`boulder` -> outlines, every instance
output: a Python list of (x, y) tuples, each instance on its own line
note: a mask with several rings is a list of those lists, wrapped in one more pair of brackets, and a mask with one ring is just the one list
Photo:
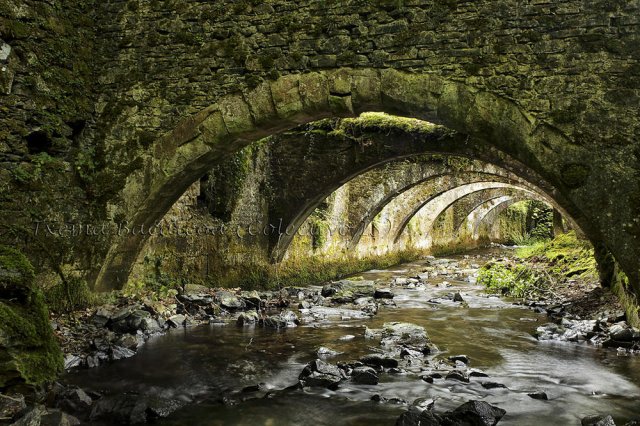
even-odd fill
[(335, 390), (344, 377), (342, 371), (336, 366), (325, 362), (319, 359), (316, 359), (305, 366), (299, 377), (300, 384), (304, 387), (322, 387)]
[(374, 298), (377, 299), (393, 299), (395, 296), (393, 292), (389, 289), (384, 288), (386, 289), (376, 289), (374, 294)]
[(284, 311), (279, 314), (271, 316), (263, 320), (262, 319), (262, 324), (266, 327), (274, 328), (278, 329), (296, 327), (300, 322), (297, 316), (294, 312), (290, 311)]
[(455, 380), (468, 383), (470, 380), (468, 374), (460, 370), (454, 369), (447, 374), (445, 378), (447, 380)]
[(110, 360), (114, 361), (131, 357), (135, 355), (135, 353), (133, 350), (123, 347), (115, 345), (111, 347)]
[(228, 291), (218, 291), (215, 295), (217, 301), (220, 305), (222, 307), (229, 310), (238, 310), (245, 309), (246, 305), (245, 301), (239, 298), (230, 292)]
[(470, 401), (451, 411), (444, 414), (446, 424), (459, 424), (464, 425), (468, 424), (476, 426), (495, 426), (506, 413), (506, 411), (483, 401)]
[(362, 280), (358, 281), (342, 280), (324, 286), (321, 291), (321, 295), (324, 297), (332, 297), (333, 302), (342, 303), (351, 303), (356, 299), (362, 297), (373, 297), (375, 293), (375, 286), (373, 281)]
[(538, 400), (548, 400), (548, 395), (544, 392), (540, 391), (536, 391), (536, 392), (529, 393), (527, 394), (530, 398)]
[(448, 360), (454, 362), (458, 361), (463, 363), (465, 364), (469, 364), (469, 358), (467, 355), (459, 354), (461, 355), (456, 355), (450, 356), (447, 358)]
[(612, 340), (620, 342), (629, 342), (633, 341), (634, 337), (634, 333), (633, 329), (628, 326), (625, 322), (620, 322), (612, 325), (609, 329), (609, 334)]
[(328, 358), (337, 356), (338, 355), (342, 353), (331, 349), (327, 347), (319, 347), (317, 351), (317, 356), (324, 358)]
[(398, 367), (398, 362), (396, 359), (386, 356), (378, 354), (370, 354), (362, 357), (360, 361), (366, 365), (370, 366), (388, 368), (394, 368)]
[(182, 327), (185, 325), (186, 317), (185, 315), (178, 314), (170, 317), (169, 318), (167, 322), (168, 322), (169, 326), (175, 328)]
[(581, 420), (581, 426), (615, 426), (615, 423), (613, 419), (610, 415), (595, 415), (586, 417)]
[(435, 346), (431, 342), (424, 328), (414, 324), (402, 322), (390, 322), (384, 324), (381, 335), (381, 340), (380, 344), (384, 347), (400, 350), (402, 346), (410, 349), (419, 351), (425, 354), (428, 354), (435, 350)]
[(257, 324), (259, 320), (259, 316), (257, 312), (255, 311), (248, 311), (240, 314), (236, 322), (238, 326), (246, 326), (253, 325)]
[(61, 394), (57, 396), (55, 404), (56, 407), (67, 412), (74, 413), (85, 413), (89, 411), (93, 403), (92, 398), (82, 389), (78, 387), (72, 387), (64, 390)]
[(421, 410), (416, 407), (411, 407), (408, 411), (402, 414), (397, 420), (395, 424), (397, 426), (438, 426), (442, 425), (440, 417), (429, 410)]
[(36, 405), (25, 412), (23, 416), (16, 421), (12, 426), (73, 426), (80, 425), (80, 421), (76, 418), (57, 409), (48, 409), (41, 405)]
[(376, 372), (373, 368), (364, 366), (354, 368), (351, 374), (351, 378), (353, 382), (358, 384), (373, 385), (377, 385), (379, 381), (379, 378)]
[(91, 422), (104, 421), (113, 424), (143, 424), (147, 422), (147, 410), (148, 406), (145, 400), (138, 395), (132, 394), (126, 394), (122, 395), (101, 397), (94, 405), (90, 418)]

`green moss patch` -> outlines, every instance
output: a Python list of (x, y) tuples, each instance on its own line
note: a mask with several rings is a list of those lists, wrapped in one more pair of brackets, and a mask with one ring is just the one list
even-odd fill
[[(33, 284), (33, 268), (27, 259), (19, 252), (11, 248), (0, 246), (0, 282), (3, 292), (0, 296), (0, 389), (22, 384), (39, 385), (54, 380), (62, 370), (63, 362), (62, 354), (50, 326), (48, 312), (42, 293)], [(8, 297), (19, 293), (21, 297)]]

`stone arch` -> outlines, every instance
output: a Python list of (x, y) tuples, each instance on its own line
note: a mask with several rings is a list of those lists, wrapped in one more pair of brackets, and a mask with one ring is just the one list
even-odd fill
[(541, 201), (546, 203), (552, 205), (547, 199), (527, 196), (529, 197), (516, 196), (492, 206), (485, 211), (483, 216), (478, 216), (476, 220), (473, 224), (474, 235), (477, 235), (480, 231), (482, 227), (486, 226), (489, 233), (491, 233), (495, 225), (495, 221), (501, 213), (507, 210), (512, 205), (522, 201), (533, 200)]
[[(434, 222), (440, 215), (463, 197), (476, 193), (492, 189), (518, 189), (520, 188), (512, 183), (507, 183), (491, 181), (485, 181), (460, 185), (448, 190), (435, 194), (417, 205), (412, 207), (395, 229), (392, 232), (394, 244), (400, 244), (402, 236), (411, 220), (418, 214), (425, 217), (425, 221), (429, 230)], [(520, 189), (523, 191), (530, 191), (526, 189)], [(427, 247), (429, 241), (427, 238)]]
[[(130, 175), (121, 193), (123, 207), (118, 213), (125, 217), (133, 230), (152, 227), (185, 190), (209, 168), (232, 153), (258, 139), (304, 123), (328, 117), (343, 117), (369, 111), (379, 111), (443, 124), (460, 133), (454, 153), (473, 157), (489, 150), (503, 152), (541, 177), (538, 186), (552, 194), (593, 240), (602, 240), (602, 218), (598, 215), (598, 224), (589, 220), (582, 213), (586, 206), (583, 192), (570, 192), (572, 188), (582, 188), (594, 183), (591, 171), (582, 168), (569, 185), (564, 175), (572, 158), (591, 158), (590, 153), (553, 127), (534, 118), (514, 102), (485, 91), (429, 73), (412, 73), (388, 69), (361, 69), (346, 68), (337, 70), (290, 74), (262, 84), (243, 93), (223, 96), (210, 106), (183, 120), (170, 132), (154, 141), (141, 158), (142, 167)], [(95, 288), (101, 290), (121, 287), (128, 277), (133, 261), (147, 237), (144, 232), (124, 234), (114, 239), (97, 278)], [(635, 269), (623, 252), (617, 250), (613, 253), (621, 259), (629, 272)], [(451, 152), (451, 146), (424, 146), (426, 152)], [(622, 241), (611, 241), (611, 248), (623, 248)]]
[[(436, 179), (452, 175), (442, 174), (437, 174), (414, 181), (402, 187), (389, 192), (380, 200), (369, 208), (362, 216), (362, 218), (352, 234), (351, 239), (348, 245), (349, 250), (355, 248), (366, 229), (368, 228), (375, 217), (391, 202), (398, 197), (402, 196), (407, 192), (421, 185), (427, 184)], [(443, 191), (461, 183), (469, 183), (475, 181), (486, 181), (489, 179), (498, 179), (503, 178), (508, 181), (517, 182), (526, 186), (528, 183), (508, 171), (484, 165), (482, 169), (486, 171), (476, 171), (472, 169), (459, 170), (456, 179), (456, 183), (443, 183), (441, 191)]]

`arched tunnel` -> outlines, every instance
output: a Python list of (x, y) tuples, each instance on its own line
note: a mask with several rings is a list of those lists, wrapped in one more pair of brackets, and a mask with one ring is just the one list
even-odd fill
[(77, 424), (454, 425), (537, 424), (633, 425), (640, 416), (640, 155), (640, 5), (637, 1), (287, 0), (124, 0), (120, 1), (0, 0), (0, 424)]
[[(147, 238), (167, 226), (164, 216), (183, 222), (198, 214), (203, 229), (209, 229), (211, 235), (188, 239), (195, 260), (192, 269), (203, 270), (203, 261), (209, 265), (204, 272), (207, 276), (212, 268), (210, 247), (228, 247), (223, 250), (229, 257), (250, 253), (254, 261), (277, 263), (290, 256), (356, 257), (374, 253), (378, 255), (413, 248), (427, 249), (441, 244), (477, 246), (479, 241), (504, 240), (507, 236), (487, 233), (480, 235), (479, 215), (484, 222), (493, 217), (491, 203), (522, 199), (539, 200), (554, 208), (580, 235), (585, 235), (580, 225), (567, 211), (574, 208), (561, 192), (529, 167), (487, 143), (471, 144), (469, 136), (428, 122), (379, 113), (364, 113), (357, 118), (323, 119), (254, 142), (202, 175), (195, 175), (181, 184), (190, 188), (184, 195), (173, 193), (174, 207), (162, 200), (167, 210), (148, 211), (142, 224), (128, 223), (128, 230), (142, 229), (147, 232), (126, 232), (111, 250), (119, 250), (122, 245), (131, 249), (116, 256), (117, 264), (104, 263), (97, 286), (121, 286), (127, 281), (135, 260), (146, 258)], [(458, 218), (449, 231), (449, 241), (433, 241), (433, 229), (437, 220), (453, 210)], [(325, 249), (318, 250), (318, 235), (312, 236), (320, 227), (327, 230), (320, 238)], [(219, 255), (216, 268), (224, 269), (224, 261)], [(228, 231), (216, 234), (217, 227)], [(201, 215), (203, 205), (209, 214)], [(371, 238), (375, 227), (375, 243)]]

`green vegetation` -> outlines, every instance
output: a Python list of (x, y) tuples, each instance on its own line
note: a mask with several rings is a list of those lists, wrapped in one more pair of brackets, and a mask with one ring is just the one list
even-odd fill
[(48, 313), (42, 293), (34, 284), (34, 269), (24, 255), (12, 248), (0, 246), (0, 390), (17, 384), (38, 385), (54, 380), (62, 370), (63, 362), (62, 354), (50, 326)]
[(577, 238), (574, 231), (566, 234), (562, 234), (550, 241), (539, 241), (530, 246), (520, 248), (516, 253), (519, 262), (508, 261), (504, 262), (491, 262), (482, 267), (479, 273), (478, 283), (485, 286), (491, 290), (499, 291), (504, 294), (519, 297), (529, 297), (539, 294), (550, 292), (553, 285), (563, 282), (570, 278), (586, 281), (593, 281), (598, 279), (598, 275), (593, 248), (589, 242)]
[(578, 239), (574, 231), (565, 234), (561, 234), (552, 240), (548, 241), (538, 242), (533, 245), (518, 249), (517, 256), (522, 259), (526, 259), (528, 262), (535, 263), (541, 262), (549, 265), (551, 274), (559, 278), (582, 277), (580, 278), (597, 279), (598, 275), (593, 246), (586, 240)]
[(482, 267), (479, 273), (478, 279), (478, 283), (485, 286), (490, 290), (499, 292), (503, 294), (521, 298), (526, 298), (537, 292), (542, 291), (548, 287), (549, 282), (546, 278), (538, 274), (526, 265), (522, 264), (516, 265), (497, 262), (490, 262)]
[(380, 256), (369, 256), (361, 258), (348, 257), (340, 259), (325, 259), (316, 257), (302, 260), (286, 260), (279, 264), (274, 265), (268, 264), (247, 264), (237, 269), (222, 280), (213, 284), (225, 287), (241, 287), (245, 289), (275, 289), (290, 286), (304, 286), (318, 284), (331, 280), (340, 279), (352, 274), (372, 269), (386, 268), (422, 257), (424, 253), (417, 250), (407, 250)]
[(43, 290), (46, 303), (51, 311), (58, 313), (71, 313), (75, 311), (85, 309), (100, 303), (97, 293), (93, 293), (89, 288), (86, 280), (76, 277), (71, 277), (63, 281), (61, 280)]

